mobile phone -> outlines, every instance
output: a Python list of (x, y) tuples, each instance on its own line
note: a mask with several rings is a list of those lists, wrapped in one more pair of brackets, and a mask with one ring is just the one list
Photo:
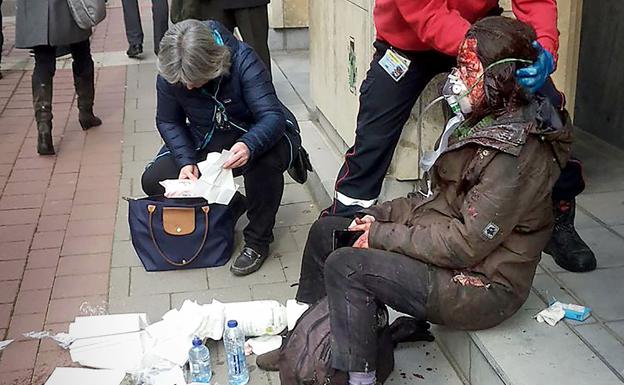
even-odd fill
[(333, 230), (333, 250), (336, 250), (342, 247), (352, 247), (354, 244), (364, 232), (363, 230), (354, 231), (346, 229), (342, 230)]

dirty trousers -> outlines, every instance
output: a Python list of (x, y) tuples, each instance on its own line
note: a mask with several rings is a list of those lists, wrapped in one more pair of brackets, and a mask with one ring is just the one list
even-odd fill
[(426, 319), (426, 305), (428, 293), (428, 265), (404, 255), (386, 251), (373, 249), (342, 248), (332, 252), (332, 234), (334, 229), (346, 229), (352, 220), (340, 217), (329, 216), (320, 218), (312, 225), (304, 251), (298, 291), (296, 297), (299, 302), (314, 303), (327, 295), (330, 309), (330, 320), (332, 336), (332, 367), (345, 371), (368, 371), (376, 369), (377, 334), (377, 307), (383, 304), (421, 320)]

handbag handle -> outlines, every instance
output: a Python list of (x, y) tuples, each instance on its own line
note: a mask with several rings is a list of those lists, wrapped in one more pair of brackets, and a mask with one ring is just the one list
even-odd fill
[(154, 235), (152, 221), (153, 223), (153, 215), (156, 210), (156, 206), (151, 204), (147, 206), (149, 214), (149, 229), (151, 238), (155, 247), (165, 261), (172, 265), (177, 266), (185, 266), (193, 262), (199, 255), (201, 251), (204, 247), (207, 237), (208, 231), (208, 220), (209, 206), (205, 206), (201, 207), (202, 211), (204, 212), (205, 226), (203, 237), (201, 244), (193, 256), (189, 260), (183, 259), (181, 263), (176, 262), (167, 256), (161, 249), (158, 244)]

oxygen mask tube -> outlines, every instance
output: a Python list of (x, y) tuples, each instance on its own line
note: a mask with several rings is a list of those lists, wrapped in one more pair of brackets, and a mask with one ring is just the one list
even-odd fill
[[(524, 59), (506, 58), (495, 62), (487, 66), (477, 79), (474, 85), (467, 89), (459, 80), (459, 75), (452, 72), (449, 76), (450, 81), (445, 84), (443, 95), (438, 97), (431, 102), (423, 109), (418, 118), (417, 127), (422, 130), (422, 118), (426, 112), (436, 104), (442, 100), (446, 100), (454, 114), (446, 124), (438, 145), (433, 151), (428, 151), (423, 154), (420, 160), (420, 167), (426, 175), (439, 157), (448, 147), (448, 142), (450, 137), (466, 118), (461, 108), (461, 100), (467, 98), (483, 78), (486, 72), (495, 66), (501, 64), (513, 62), (532, 64), (532, 61)], [(427, 192), (422, 194), (428, 197), (432, 195), (430, 178), (427, 178)]]
[(533, 62), (525, 59), (511, 58), (505, 58), (497, 61), (487, 66), (478, 78), (474, 85), (467, 89), (463, 94), (457, 95), (442, 95), (436, 98), (425, 106), (425, 107), (420, 114), (416, 125), (421, 129), (422, 122), (422, 118), (434, 105), (443, 100), (446, 100), (454, 115), (462, 114), (459, 104), (459, 100), (468, 96), (483, 78), (486, 72), (497, 65), (513, 62), (517, 62), (527, 64), (532, 64)]

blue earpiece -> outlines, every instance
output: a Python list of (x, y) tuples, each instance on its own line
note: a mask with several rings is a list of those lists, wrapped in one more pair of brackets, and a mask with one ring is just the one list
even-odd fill
[(212, 31), (213, 37), (217, 45), (222, 46), (224, 45), (224, 42), (222, 38), (220, 33), (216, 30), (213, 29)]

